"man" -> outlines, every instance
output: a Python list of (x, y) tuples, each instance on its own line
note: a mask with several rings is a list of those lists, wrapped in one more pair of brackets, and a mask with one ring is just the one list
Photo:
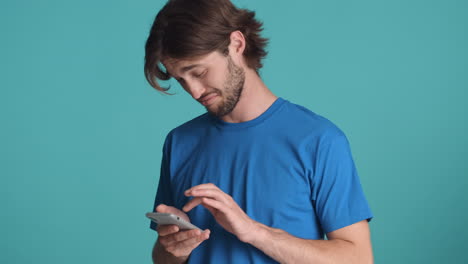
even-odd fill
[(175, 214), (203, 229), (199, 230), (183, 231), (176, 226), (151, 224), (151, 228), (158, 231), (159, 236), (153, 250), (153, 262), (159, 263), (373, 263), (368, 221), (373, 217), (362, 190), (347, 139), (341, 130), (327, 119), (303, 107), (276, 96), (264, 84), (258, 74), (265, 56), (266, 39), (260, 37), (261, 25), (254, 17), (254, 12), (237, 8), (228, 0), (170, 0), (158, 14), (146, 43), (145, 74), (150, 84), (159, 91), (167, 92), (168, 88), (161, 88), (156, 79), (165, 80), (174, 77), (189, 94), (206, 108), (208, 112), (174, 129), (168, 134), (164, 143), (160, 179), (155, 200), (155, 211)]

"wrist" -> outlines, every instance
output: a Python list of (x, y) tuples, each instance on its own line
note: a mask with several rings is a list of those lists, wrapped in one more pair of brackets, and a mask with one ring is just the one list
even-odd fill
[(165, 249), (158, 241), (156, 244), (155, 248), (153, 251), (153, 262), (157, 264), (162, 263), (181, 264), (186, 264), (189, 257), (190, 256), (176, 256), (174, 255), (170, 252)]
[(258, 241), (261, 241), (265, 235), (266, 234), (266, 230), (268, 227), (259, 222), (252, 220), (251, 227), (244, 237), (239, 239), (243, 242), (246, 243), (253, 245)]

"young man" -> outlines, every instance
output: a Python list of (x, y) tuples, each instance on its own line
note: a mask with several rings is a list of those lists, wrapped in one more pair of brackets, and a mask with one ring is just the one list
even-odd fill
[(362, 190), (347, 139), (342, 131), (329, 120), (303, 107), (276, 96), (267, 88), (258, 75), (267, 40), (260, 37), (261, 25), (254, 17), (254, 12), (238, 9), (228, 0), (170, 0), (157, 15), (146, 44), (145, 71), (146, 78), (153, 87), (163, 92), (168, 91), (157, 83), (157, 79), (164, 80), (174, 77), (190, 95), (207, 109), (206, 113), (174, 129), (168, 134), (164, 143), (160, 179), (155, 201), (155, 211), (175, 214), (203, 229), (199, 230), (183, 231), (176, 226), (150, 224), (159, 235), (152, 254), (154, 263), (373, 263), (368, 223), (372, 215)]

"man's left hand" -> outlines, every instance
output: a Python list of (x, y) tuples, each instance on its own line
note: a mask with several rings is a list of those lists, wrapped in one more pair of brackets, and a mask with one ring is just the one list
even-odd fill
[(185, 191), (184, 195), (195, 197), (183, 207), (183, 211), (187, 212), (200, 204), (210, 211), (216, 220), (224, 229), (238, 237), (242, 242), (249, 242), (254, 235), (255, 221), (248, 216), (233, 199), (232, 197), (221, 190), (214, 184), (209, 183), (195, 186)]

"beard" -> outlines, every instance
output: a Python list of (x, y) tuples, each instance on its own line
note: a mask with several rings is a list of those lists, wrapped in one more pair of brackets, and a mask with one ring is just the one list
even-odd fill
[(228, 62), (228, 74), (226, 79), (223, 85), (224, 91), (218, 90), (218, 94), (222, 96), (225, 99), (221, 102), (220, 102), (216, 109), (214, 110), (207, 109), (210, 113), (218, 117), (221, 117), (226, 115), (233, 111), (239, 101), (244, 87), (245, 79), (245, 73), (244, 69), (235, 65), (230, 56), (228, 54), (227, 58)]

